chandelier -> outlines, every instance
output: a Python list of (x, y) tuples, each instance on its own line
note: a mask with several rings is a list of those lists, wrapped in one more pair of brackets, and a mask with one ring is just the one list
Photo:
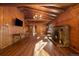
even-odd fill
[(42, 15), (39, 15), (37, 14), (33, 16), (33, 19), (38, 20), (42, 19)]

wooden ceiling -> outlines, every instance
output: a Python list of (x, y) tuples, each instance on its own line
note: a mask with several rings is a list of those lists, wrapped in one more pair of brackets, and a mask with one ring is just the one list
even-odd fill
[(9, 6), (15, 6), (22, 12), (23, 12), (26, 20), (32, 19), (33, 21), (33, 17), (36, 15), (38, 15), (38, 18), (41, 14), (41, 17), (42, 15), (41, 20), (46, 20), (44, 21), (49, 20), (54, 20), (59, 17), (59, 15), (66, 11), (69, 7), (76, 5), (77, 4), (69, 3), (48, 3), (42, 4), (40, 3), (36, 4), (32, 3), (34, 4), (26, 3), (18, 3), (14, 4), (10, 3), (11, 4), (7, 4), (3, 3), (5, 4), (0, 4), (0, 5)]
[(67, 9), (72, 6), (76, 4), (69, 4), (67, 3), (63, 4), (65, 3), (61, 4), (63, 3), (56, 4), (58, 3), (53, 3), (51, 4), (26, 4), (18, 6), (19, 10), (23, 12), (25, 16), (25, 19), (33, 19), (33, 16), (36, 15), (42, 15), (42, 19), (52, 20), (56, 20), (54, 19), (58, 18), (58, 16), (62, 13), (66, 11), (66, 9)]

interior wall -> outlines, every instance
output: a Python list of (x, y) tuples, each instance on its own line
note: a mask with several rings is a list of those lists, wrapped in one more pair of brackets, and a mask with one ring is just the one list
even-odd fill
[(8, 6), (0, 6), (0, 47), (1, 49), (6, 47), (14, 43), (13, 42), (12, 34), (23, 32), (24, 25), (23, 23), (23, 27), (21, 27), (15, 26), (13, 20), (14, 22), (15, 18), (17, 18), (23, 21), (24, 20), (24, 16), (23, 13), (20, 12), (17, 8), (18, 7)]
[[(32, 23), (32, 25), (35, 25), (35, 33), (36, 33), (36, 36), (42, 36), (44, 33), (45, 32), (46, 26), (43, 23)], [(30, 35), (32, 32), (33, 29), (30, 29), (30, 27), (29, 26), (27, 32), (29, 32)], [(30, 25), (29, 25), (30, 26)]]
[(2, 30), (1, 32), (1, 27), (3, 24), (3, 8), (1, 6), (0, 9), (0, 47), (2, 47), (2, 43), (1, 42), (2, 42), (1, 38), (2, 40), (2, 34), (1, 36), (2, 32), (1, 34)]
[(38, 35), (43, 35), (45, 31), (45, 27), (47, 27), (42, 23), (43, 24), (40, 23), (38, 24), (37, 25), (37, 29), (36, 30)]
[(3, 9), (1, 6), (0, 9), (0, 27), (3, 23), (3, 20), (2, 21), (1, 19), (3, 19)]
[(56, 25), (55, 26), (68, 25), (70, 26), (70, 47), (74, 50), (79, 53), (79, 4), (75, 6), (73, 6), (71, 7), (62, 14), (54, 21), (52, 22)]

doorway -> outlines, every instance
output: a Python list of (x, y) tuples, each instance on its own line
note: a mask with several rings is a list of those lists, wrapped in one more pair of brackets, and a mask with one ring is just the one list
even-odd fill
[(29, 31), (30, 35), (35, 36), (36, 36), (36, 30), (37, 26), (34, 24), (30, 24), (29, 29)]

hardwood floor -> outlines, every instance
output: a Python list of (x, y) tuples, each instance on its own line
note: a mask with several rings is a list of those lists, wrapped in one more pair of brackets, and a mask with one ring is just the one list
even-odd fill
[[(23, 39), (16, 43), (12, 45), (7, 47), (4, 49), (0, 51), (0, 55), (3, 56), (33, 56), (35, 44), (39, 41), (38, 39), (31, 37), (32, 38), (27, 38)], [(57, 47), (49, 40), (43, 40), (47, 42), (48, 42), (44, 49), (45, 51), (49, 53), (50, 56), (69, 56), (72, 55), (70, 56), (77, 55), (78, 57), (79, 54), (75, 53), (75, 52), (68, 48), (63, 48)]]
[(46, 47), (45, 46), (45, 50), (51, 55), (49, 56), (78, 56), (79, 54), (75, 52), (69, 48), (65, 48), (59, 47), (54, 44), (49, 40), (48, 39), (48, 43)]

